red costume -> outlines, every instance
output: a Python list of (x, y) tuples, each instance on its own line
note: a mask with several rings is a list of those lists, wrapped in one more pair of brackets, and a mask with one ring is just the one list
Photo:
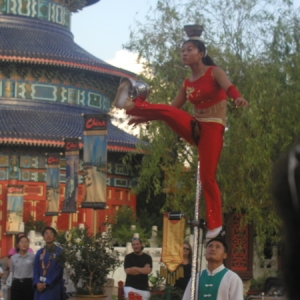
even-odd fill
[[(216, 181), (216, 170), (223, 144), (223, 137), (225, 125), (225, 119), (213, 118), (202, 118), (198, 120), (201, 128), (200, 139), (198, 145), (198, 151), (200, 163), (200, 178), (206, 203), (206, 216), (207, 228), (211, 230), (222, 226), (222, 210), (220, 190)], [(169, 105), (161, 104), (151, 104), (140, 99), (136, 99), (134, 108), (127, 111), (128, 115), (143, 117), (148, 121), (155, 120), (160, 120), (166, 122), (170, 128), (183, 138), (188, 142), (194, 145), (191, 127), (191, 121), (196, 119), (186, 112), (182, 110)], [(196, 110), (208, 111), (227, 98), (226, 93), (219, 85), (213, 77), (212, 70), (213, 66), (208, 68), (206, 72), (203, 76), (192, 82), (187, 78), (183, 84), (187, 99), (194, 104)]]
[(189, 79), (186, 79), (183, 84), (183, 87), (185, 91), (187, 99), (195, 106), (195, 109), (205, 109), (227, 98), (225, 91), (222, 89), (220, 87), (213, 77), (212, 70), (214, 66), (210, 66), (204, 74), (204, 75), (200, 77), (196, 80), (191, 82)]

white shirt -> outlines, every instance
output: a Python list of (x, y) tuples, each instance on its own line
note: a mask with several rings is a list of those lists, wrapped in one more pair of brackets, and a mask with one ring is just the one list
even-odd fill
[(35, 254), (28, 252), (23, 256), (22, 256), (18, 253), (12, 256), (11, 259), (10, 266), (10, 270), (13, 274), (13, 278), (20, 278), (18, 279), (25, 278), (33, 278), (33, 270)]
[[(244, 299), (243, 294), (243, 285), (242, 281), (238, 275), (230, 270), (228, 270), (223, 277), (220, 283), (216, 300), (242, 300)], [(191, 278), (187, 286), (184, 294), (182, 300), (191, 300)], [(207, 271), (209, 276), (213, 276), (224, 269), (225, 268), (223, 264), (211, 272), (207, 269)], [(199, 272), (196, 277), (197, 278), (196, 283), (196, 299), (198, 299), (199, 277)], [(209, 300), (213, 300), (215, 299), (211, 299)]]

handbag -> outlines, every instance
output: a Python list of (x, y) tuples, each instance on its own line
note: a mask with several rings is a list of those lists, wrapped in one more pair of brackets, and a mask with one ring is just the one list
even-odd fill
[(10, 272), (9, 275), (6, 280), (6, 285), (9, 287), (11, 287), (12, 284), (13, 274), (14, 273)]

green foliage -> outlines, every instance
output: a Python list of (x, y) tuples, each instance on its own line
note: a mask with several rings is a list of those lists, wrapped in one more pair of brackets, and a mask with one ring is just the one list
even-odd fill
[(262, 291), (264, 290), (265, 282), (267, 278), (267, 276), (261, 276), (259, 277), (251, 280), (250, 289), (251, 290), (257, 290)]
[(33, 230), (37, 232), (42, 232), (45, 227), (48, 226), (46, 222), (42, 220), (34, 220), (34, 218), (31, 214), (28, 219), (25, 223), (25, 232), (30, 232), (28, 231)]
[(149, 233), (152, 232), (152, 226), (157, 226), (156, 237), (156, 241), (158, 246), (161, 246), (162, 242), (162, 234), (163, 220), (163, 216), (159, 211), (158, 209), (155, 213), (155, 211), (149, 211), (148, 207), (146, 208), (142, 206), (142, 207), (137, 214), (138, 214), (138, 220), (140, 225), (145, 231)]
[(149, 230), (147, 233), (146, 229), (141, 228), (139, 225), (135, 225), (134, 229), (129, 228), (123, 225), (121, 225), (116, 231), (114, 235), (114, 238), (119, 245), (126, 245), (127, 242), (130, 242), (133, 237), (134, 233), (138, 233), (139, 234), (139, 238), (142, 240), (144, 245), (147, 246), (149, 245), (148, 240), (150, 237), (150, 235)]
[(63, 251), (62, 256), (58, 258), (59, 261), (65, 264), (65, 268), (69, 275), (76, 289), (76, 293), (79, 295), (95, 295), (104, 294), (103, 287), (107, 279), (107, 275), (121, 265), (118, 256), (111, 248), (111, 235), (109, 232), (105, 234), (99, 232), (94, 235), (89, 233), (87, 228), (82, 229), (78, 228), (73, 228), (72, 230), (65, 232), (59, 233), (56, 239)]
[[(267, 236), (277, 237), (279, 222), (274, 210), (270, 192), (270, 176), (273, 163), (281, 153), (287, 150), (298, 133), (300, 128), (299, 118), (300, 104), (298, 100), (300, 95), (300, 46), (299, 15), (293, 9), (291, 1), (259, 0), (191, 0), (187, 1), (171, 0), (161, 0), (152, 8), (143, 24), (137, 22), (130, 35), (130, 39), (124, 48), (138, 53), (140, 58), (145, 58), (144, 70), (140, 78), (148, 82), (152, 89), (148, 100), (153, 103), (171, 103), (184, 79), (189, 76), (188, 70), (183, 67), (180, 58), (180, 48), (185, 37), (182, 29), (185, 24), (198, 23), (204, 25), (205, 31), (202, 37), (208, 47), (209, 54), (227, 73), (233, 82), (249, 102), (249, 109), (236, 109), (231, 102), (228, 106), (227, 129), (224, 138), (224, 147), (221, 157), (217, 175), (223, 199), (223, 209), (225, 213), (239, 212), (244, 214), (243, 223), (254, 223), (256, 233), (263, 244)], [(192, 214), (195, 195), (195, 181), (197, 165), (197, 156), (196, 149), (188, 145), (161, 122), (152, 122), (140, 129), (140, 138), (151, 143), (140, 145), (141, 149), (146, 153), (138, 170), (139, 176), (136, 191), (145, 194), (148, 201), (162, 194), (166, 186), (172, 193), (167, 194), (164, 204), (159, 210), (183, 210), (189, 218)], [(128, 155), (124, 161), (130, 166), (134, 158)], [(192, 113), (192, 106), (187, 104), (183, 109)], [(185, 167), (190, 171), (185, 173)]]
[[(148, 245), (147, 240), (150, 238), (151, 230), (148, 230), (148, 228), (142, 228), (137, 220), (137, 218), (131, 207), (122, 206), (113, 217), (110, 221), (111, 225), (111, 229), (112, 235), (115, 241), (119, 245), (126, 245), (127, 242), (130, 242), (133, 237), (134, 233), (138, 233), (141, 240), (143, 241), (144, 245)], [(131, 227), (134, 226), (134, 229)]]
[(112, 235), (114, 236), (117, 230), (123, 226), (128, 227), (135, 224), (136, 222), (136, 216), (133, 211), (132, 208), (133, 207), (121, 206), (120, 208), (115, 214), (109, 222), (112, 224)]
[(155, 275), (151, 274), (148, 275), (149, 282), (151, 283), (151, 289), (152, 291), (159, 290), (163, 287), (165, 280), (166, 279), (162, 276), (161, 275), (159, 271), (157, 270)]
[(156, 300), (173, 299), (182, 299), (183, 295), (183, 291), (182, 290), (172, 286), (166, 286), (165, 289), (161, 290), (159, 288), (151, 291), (151, 293), (150, 300)]

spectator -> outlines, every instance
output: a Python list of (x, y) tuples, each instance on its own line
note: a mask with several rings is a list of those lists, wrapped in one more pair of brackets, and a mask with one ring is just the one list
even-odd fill
[(62, 249), (54, 244), (56, 237), (57, 232), (54, 228), (50, 227), (46, 227), (43, 231), (43, 237), (46, 243), (45, 247), (40, 249), (37, 253), (35, 258), (34, 265), (34, 277), (33, 284), (35, 289), (34, 296), (34, 300), (62, 300), (64, 292), (63, 275), (63, 267), (55, 258), (62, 254)]
[[(23, 236), (26, 236), (25, 232), (18, 232), (20, 233), (16, 234), (15, 239), (16, 237), (16, 242), (15, 247), (14, 247), (10, 249), (7, 257), (8, 259), (6, 269), (7, 274), (11, 273), (10, 272), (10, 260), (11, 256), (12, 256), (18, 253), (19, 250), (17, 244), (18, 239)], [(28, 252), (33, 253), (35, 252), (30, 248), (28, 248)]]
[(147, 254), (143, 253), (143, 246), (142, 241), (138, 238), (134, 238), (131, 240), (133, 252), (125, 256), (124, 265), (125, 271), (127, 275), (125, 284), (124, 291), (126, 299), (130, 299), (128, 297), (129, 292), (133, 292), (141, 296), (142, 296), (142, 300), (147, 300), (150, 298), (150, 294), (148, 280), (148, 274), (150, 274), (152, 270), (152, 258)]
[[(25, 232), (19, 232), (16, 236), (16, 243), (15, 247), (14, 247), (9, 250), (8, 257), (9, 258), (13, 255), (19, 252), (19, 249), (17, 243), (18, 239), (22, 236), (26, 236)], [(28, 252), (33, 253), (35, 252), (30, 248), (28, 248)]]
[(29, 239), (24, 235), (19, 237), (16, 244), (18, 249), (18, 253), (17, 253), (11, 257), (10, 271), (12, 274), (11, 297), (11, 300), (33, 300), (33, 289), (32, 285), (33, 281), (33, 267), (34, 259), (35, 255), (29, 251)]
[(192, 251), (191, 246), (188, 242), (184, 242), (183, 247), (183, 261), (181, 265), (183, 268), (184, 273), (184, 277), (182, 277), (176, 280), (174, 287), (175, 287), (183, 291), (185, 291), (187, 285), (190, 279), (191, 275), (191, 271), (192, 267), (191, 262), (192, 264)]
[(0, 266), (0, 300), (5, 300), (3, 299), (2, 290), (2, 282), (3, 270), (1, 264)]
[[(237, 274), (224, 267), (223, 261), (227, 256), (228, 246), (222, 238), (217, 237), (208, 241), (206, 245), (206, 251), (205, 256), (208, 263), (207, 268), (200, 273), (200, 279), (199, 274), (197, 275), (196, 294), (197, 299), (224, 300), (243, 300), (243, 286), (242, 281)], [(182, 300), (191, 300), (191, 279), (186, 289)]]

